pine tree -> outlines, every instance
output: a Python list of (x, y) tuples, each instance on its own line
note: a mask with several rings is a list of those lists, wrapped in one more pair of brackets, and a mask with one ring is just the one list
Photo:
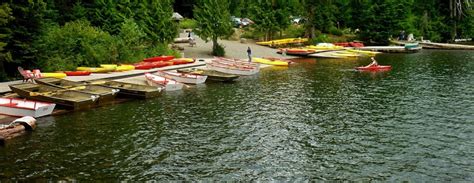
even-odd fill
[(207, 41), (211, 40), (213, 44), (213, 53), (215, 54), (219, 47), (217, 40), (222, 37), (228, 36), (232, 34), (232, 27), (230, 15), (229, 10), (229, 0), (200, 0), (197, 4), (194, 9), (194, 15), (196, 20), (198, 24), (197, 27), (198, 27), (195, 31), (197, 35), (201, 37), (203, 40)]
[(4, 48), (7, 44), (8, 40), (11, 30), (6, 26), (13, 18), (11, 15), (11, 10), (8, 4), (4, 3), (0, 5), (0, 81), (4, 81), (6, 77), (4, 65), (4, 62), (11, 61), (11, 56), (10, 52), (6, 51)]

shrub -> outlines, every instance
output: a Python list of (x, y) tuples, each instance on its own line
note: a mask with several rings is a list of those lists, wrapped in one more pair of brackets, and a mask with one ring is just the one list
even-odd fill
[(305, 32), (305, 28), (303, 26), (299, 25), (290, 25), (284, 32), (285, 36), (290, 38), (303, 37)]
[(186, 18), (182, 20), (179, 23), (179, 28), (184, 29), (195, 29), (197, 27), (197, 23), (196, 20), (192, 19), (188, 19)]
[(148, 48), (146, 53), (146, 57), (150, 57), (162, 55), (172, 55), (177, 58), (181, 57), (181, 56), (180, 52), (176, 50), (170, 49), (169, 48), (166, 44), (160, 44), (158, 45), (153, 46), (149, 48)]
[(343, 32), (335, 27), (331, 27), (329, 30), (329, 33), (333, 35), (340, 36), (344, 35), (343, 34)]
[(219, 44), (217, 44), (216, 47), (216, 49), (213, 49), (212, 55), (217, 56), (225, 56), (225, 50), (224, 46), (223, 46)]
[(146, 42), (144, 40), (147, 34), (139, 27), (137, 23), (130, 19), (127, 19), (122, 23), (119, 34), (115, 37), (117, 42), (118, 60), (123, 63), (132, 63), (136, 61), (141, 60), (146, 57), (147, 48), (144, 43)]
[(117, 54), (110, 54), (113, 53), (117, 53), (114, 37), (103, 31), (95, 27), (91, 26), (89, 22), (82, 20), (70, 22), (61, 27), (56, 25), (46, 25), (42, 33), (39, 37), (32, 45), (38, 49), (37, 56), (38, 60), (38, 64), (44, 71), (67, 70), (72, 70), (79, 66), (97, 66), (103, 63), (113, 63), (117, 61)]

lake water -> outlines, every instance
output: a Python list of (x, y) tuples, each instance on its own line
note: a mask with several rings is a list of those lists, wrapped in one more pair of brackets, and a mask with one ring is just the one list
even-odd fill
[(353, 71), (354, 67), (369, 64), (369, 58), (346, 60), (302, 59), (289, 68), (264, 68), (258, 76), (243, 77), (232, 83), (214, 83), (191, 87), (181, 92), (169, 92), (155, 99), (133, 101), (117, 105), (39, 119), (40, 124), (34, 133), (11, 140), (5, 147), (0, 147), (0, 179), (71, 180), (131, 180), (135, 181), (154, 180), (259, 180), (263, 181), (334, 180), (355, 180), (410, 181), (421, 182), (474, 181), (474, 51), (438, 51), (424, 50), (417, 54), (384, 54), (376, 57), (380, 65), (392, 65), (392, 71), (380, 73), (364, 73)]

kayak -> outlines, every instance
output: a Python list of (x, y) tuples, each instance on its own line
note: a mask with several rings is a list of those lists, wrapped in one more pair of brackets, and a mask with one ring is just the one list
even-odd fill
[(156, 57), (146, 58), (142, 61), (146, 62), (150, 62), (163, 61), (169, 61), (175, 58), (173, 57), (175, 56), (158, 56)]
[(369, 66), (357, 67), (354, 69), (361, 71), (387, 71), (391, 69), (391, 66), (388, 66), (378, 65), (376, 66)]
[(111, 71), (116, 71), (117, 67), (117, 65), (115, 64), (101, 64), (100, 67), (107, 69)]
[(269, 65), (282, 66), (288, 66), (288, 62), (280, 60), (273, 60), (261, 58), (252, 58), (252, 62), (260, 63)]
[(77, 69), (75, 70), (80, 71), (87, 71), (93, 73), (107, 73), (113, 71), (113, 70), (101, 67), (100, 68), (96, 67), (77, 67)]
[(193, 58), (176, 58), (172, 60), (170, 60), (174, 62), (175, 61), (179, 61), (191, 63), (195, 61)]
[(119, 67), (118, 65), (115, 71), (120, 72), (133, 70), (136, 68), (132, 65), (120, 65)]
[(64, 73), (41, 73), (40, 76), (40, 78), (56, 78), (61, 79), (66, 77), (67, 75)]
[(86, 76), (91, 74), (91, 72), (87, 71), (64, 71), (64, 73), (68, 76)]

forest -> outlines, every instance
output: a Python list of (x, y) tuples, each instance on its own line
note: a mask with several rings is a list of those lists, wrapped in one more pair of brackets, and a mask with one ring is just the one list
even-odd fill
[[(16, 74), (16, 66), (22, 66), (28, 68), (37, 67), (49, 71), (73, 69), (78, 66), (91, 66), (103, 63), (131, 63), (149, 56), (164, 54), (178, 54), (167, 47), (178, 34), (178, 22), (171, 20), (172, 11), (178, 11), (182, 1), (164, 0), (9, 0), (0, 4), (0, 81), (4, 81)], [(472, 0), (194, 0), (186, 0), (184, 6), (196, 5), (193, 13), (185, 13), (199, 19), (201, 24), (197, 31), (201, 37), (209, 37), (217, 42), (217, 38), (212, 32), (227, 34), (232, 33), (229, 26), (211, 27), (217, 18), (230, 22), (230, 16), (251, 18), (256, 23), (251, 27), (267, 39), (271, 39), (291, 26), (291, 17), (301, 17), (303, 21), (303, 36), (314, 38), (323, 33), (338, 35), (349, 33), (356, 34), (358, 40), (371, 44), (386, 44), (389, 38), (397, 36), (402, 30), (412, 34), (416, 37), (437, 42), (449, 42), (457, 38), (474, 38), (474, 16)], [(211, 11), (215, 7), (219, 9)]]

